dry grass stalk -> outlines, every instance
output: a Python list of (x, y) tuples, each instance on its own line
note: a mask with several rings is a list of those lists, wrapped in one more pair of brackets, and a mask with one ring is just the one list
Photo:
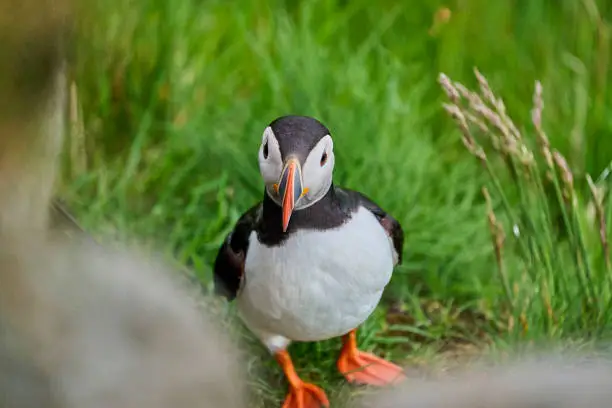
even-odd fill
[(533, 99), (532, 122), (536, 131), (537, 139), (541, 148), (541, 152), (549, 169), (553, 169), (553, 161), (550, 149), (550, 143), (542, 127), (542, 112), (544, 107), (543, 96), (543, 88), (540, 81), (536, 81)]
[[(532, 302), (539, 298), (541, 314), (550, 330), (554, 324), (570, 324), (555, 318), (556, 314), (568, 309), (561, 299), (555, 299), (560, 293), (573, 299), (576, 295), (576, 286), (580, 288), (581, 301), (586, 305), (583, 313), (575, 317), (583, 324), (598, 318), (598, 298), (605, 296), (609, 298), (609, 289), (602, 284), (612, 284), (603, 274), (596, 275), (605, 280), (599, 284), (593, 280), (592, 266), (586, 243), (586, 232), (582, 229), (580, 220), (582, 209), (578, 203), (574, 175), (564, 156), (552, 148), (542, 125), (543, 99), (543, 88), (540, 82), (535, 83), (531, 120), (535, 129), (535, 138), (539, 148), (536, 155), (531, 149), (527, 139), (520, 132), (508, 114), (503, 100), (495, 95), (484, 76), (476, 69), (475, 74), (478, 81), (479, 93), (468, 89), (460, 83), (454, 82), (444, 74), (440, 74), (439, 81), (450, 102), (443, 105), (458, 125), (464, 144), (470, 153), (478, 158), (490, 175), (491, 195), (486, 192), (490, 229), (491, 221), (492, 194), (500, 201), (509, 225), (522, 233), (514, 235), (518, 253), (530, 280), (519, 284), (522, 289), (516, 293), (511, 293), (513, 299), (528, 293), (526, 297)], [(606, 261), (606, 268), (610, 268), (608, 243), (605, 234), (607, 227), (602, 204), (595, 210), (599, 223), (599, 236)], [(543, 160), (549, 183), (554, 188), (552, 197), (545, 187), (548, 183), (540, 174), (539, 163)], [(497, 172), (505, 167), (512, 179), (503, 183)], [(487, 152), (483, 146), (491, 145), (504, 166), (500, 168), (495, 160), (496, 156)], [(512, 316), (527, 328), (529, 315), (519, 315)], [(500, 243), (493, 239), (493, 249), (498, 260)], [(511, 191), (519, 200), (511, 203), (508, 199)], [(520, 278), (516, 267), (511, 273), (514, 280)]]
[(598, 221), (600, 242), (601, 242), (607, 270), (611, 269), (609, 249), (607, 234), (607, 226), (605, 212), (603, 206), (603, 189), (596, 186), (591, 177), (587, 175), (587, 180), (594, 204), (595, 212)]
[[(450, 100), (454, 103), (448, 104), (443, 104), (443, 107), (456, 122), (459, 127), (462, 134), (462, 140), (467, 149), (486, 166), (486, 156), (483, 149), (477, 144), (469, 128), (468, 119), (475, 118), (471, 114), (467, 119), (460, 107), (458, 105), (461, 99), (460, 93), (447, 76), (441, 73), (439, 81)], [(480, 127), (484, 125), (483, 123), (479, 122)]]
[(81, 112), (82, 108), (78, 96), (78, 88), (76, 83), (73, 79), (70, 84), (69, 105), (70, 106), (69, 113), (70, 128), (69, 137), (67, 141), (69, 146), (70, 155), (70, 177), (76, 177), (84, 173), (87, 169), (88, 164), (87, 162), (86, 141), (83, 118)]
[(514, 310), (514, 303), (507, 274), (506, 273), (503, 256), (503, 248), (505, 237), (503, 226), (497, 220), (493, 208), (490, 195), (487, 188), (483, 186), (482, 193), (486, 201), (487, 215), (494, 251), (499, 274), (506, 294), (510, 309)]
[[(486, 80), (479, 72), (475, 71), (478, 78), (483, 98), (460, 83), (451, 81), (445, 74), (440, 74), (439, 81), (454, 106), (461, 112), (461, 116), (466, 119), (466, 124), (470, 123), (478, 128), (483, 134), (488, 136), (492, 146), (503, 154), (506, 160), (512, 157), (516, 157), (526, 165), (531, 165), (533, 161), (533, 155), (529, 149), (522, 141), (522, 136), (506, 113), (505, 105), (501, 99), (495, 97)], [(462, 100), (467, 100), (467, 107), (462, 105)], [(450, 112), (448, 106), (444, 106), (446, 110)], [(455, 116), (456, 112), (450, 113)], [(492, 128), (487, 126), (487, 122)], [(462, 128), (462, 133), (466, 132)]]
[(571, 170), (566, 160), (562, 154), (555, 150), (553, 150), (553, 160), (555, 164), (561, 173), (561, 178), (564, 184), (564, 196), (568, 204), (573, 205), (575, 204), (574, 183), (573, 175)]

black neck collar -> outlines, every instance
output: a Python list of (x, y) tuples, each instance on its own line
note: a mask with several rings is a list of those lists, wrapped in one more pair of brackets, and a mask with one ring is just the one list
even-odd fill
[(282, 209), (264, 190), (263, 209), (262, 217), (257, 229), (257, 235), (260, 242), (268, 246), (279, 245), (297, 231), (307, 229), (324, 230), (338, 227), (348, 220), (351, 216), (353, 206), (342, 199), (339, 193), (332, 182), (328, 191), (320, 200), (308, 207), (293, 212), (286, 232), (282, 232)]

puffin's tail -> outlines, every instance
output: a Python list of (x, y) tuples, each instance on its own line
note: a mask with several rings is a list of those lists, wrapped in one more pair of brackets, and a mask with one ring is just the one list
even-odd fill
[(449, 375), (443, 379), (427, 381), (423, 380), (408, 380), (404, 386), (365, 397), (356, 404), (355, 408), (476, 408), (480, 407), (511, 408), (608, 408), (612, 406), (612, 363), (599, 361), (586, 361), (582, 359), (548, 357), (493, 367), (482, 367), (461, 372), (457, 375)]
[(132, 251), (118, 251), (92, 244), (86, 240), (69, 240), (48, 232), (50, 208), (78, 229), (75, 219), (52, 199), (57, 160), (62, 144), (66, 82), (64, 36), (69, 33), (74, 5), (70, 0), (0, 0), (0, 138), (0, 384), (1, 406), (8, 408), (97, 408), (101, 407), (130, 408), (244, 407), (241, 375), (235, 364), (236, 351), (198, 304), (187, 290), (172, 279), (173, 273), (159, 263), (138, 256)]

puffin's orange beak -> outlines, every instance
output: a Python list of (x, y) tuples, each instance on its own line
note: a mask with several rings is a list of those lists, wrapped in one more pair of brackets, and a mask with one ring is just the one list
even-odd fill
[(299, 162), (294, 158), (287, 159), (287, 161), (282, 172), (278, 186), (278, 193), (282, 200), (282, 223), (283, 233), (287, 230), (290, 218), (297, 203), (302, 196), (307, 193), (307, 189), (303, 189), (301, 169)]

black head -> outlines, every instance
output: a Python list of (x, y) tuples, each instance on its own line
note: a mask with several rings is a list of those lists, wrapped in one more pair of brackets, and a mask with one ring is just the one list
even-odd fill
[(310, 152), (323, 137), (330, 135), (330, 131), (320, 122), (314, 118), (306, 116), (289, 115), (280, 117), (271, 122), (269, 126), (277, 139), (283, 160), (289, 155), (293, 155), (297, 157), (302, 165)]
[(328, 128), (312, 117), (291, 115), (280, 117), (274, 121), (265, 129), (259, 151), (259, 159), (260, 171), (265, 182), (267, 194), (283, 208), (283, 226), (285, 230), (292, 212), (308, 206), (322, 198), (331, 186), (334, 163), (333, 142)]

